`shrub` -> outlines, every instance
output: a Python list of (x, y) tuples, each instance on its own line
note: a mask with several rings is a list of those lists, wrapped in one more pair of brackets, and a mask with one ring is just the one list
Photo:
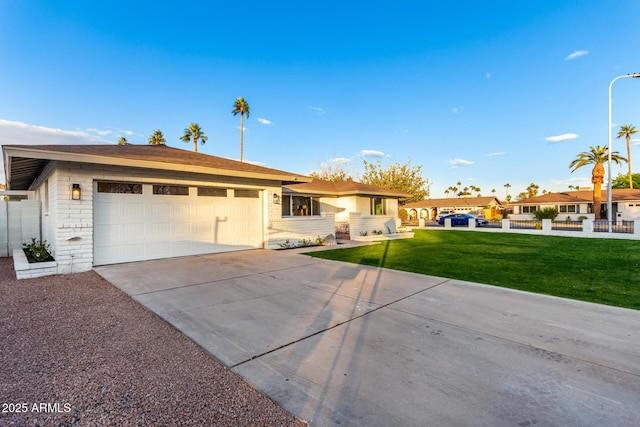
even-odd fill
[(558, 212), (557, 209), (553, 208), (546, 208), (542, 210), (537, 210), (533, 212), (533, 214), (537, 220), (548, 219), (554, 219), (558, 216)]
[(32, 257), (37, 261), (42, 261), (47, 259), (50, 255), (49, 251), (50, 247), (46, 240), (36, 242), (36, 238), (32, 238), (30, 244), (23, 243), (23, 247), (31, 257)]
[(368, 232), (366, 231), (362, 231), (358, 234), (360, 234), (360, 236), (367, 236), (368, 234)]

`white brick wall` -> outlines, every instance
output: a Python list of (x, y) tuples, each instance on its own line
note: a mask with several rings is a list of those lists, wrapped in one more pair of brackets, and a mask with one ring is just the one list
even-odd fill
[(303, 239), (310, 240), (315, 240), (319, 237), (323, 239), (330, 234), (335, 235), (335, 214), (327, 212), (317, 216), (280, 218), (270, 221), (268, 228), (269, 238), (267, 248), (272, 249), (278, 249), (280, 244), (288, 240), (294, 245)]
[(350, 234), (353, 238), (362, 235), (365, 231), (368, 235), (372, 235), (372, 231), (381, 231), (385, 234), (397, 232), (398, 221), (399, 221), (397, 217), (386, 215), (363, 215), (359, 212), (351, 212), (349, 216), (350, 228)]

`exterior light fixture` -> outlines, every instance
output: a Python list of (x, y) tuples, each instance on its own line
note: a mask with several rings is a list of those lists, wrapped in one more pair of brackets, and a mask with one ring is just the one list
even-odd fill
[(72, 200), (81, 200), (81, 189), (79, 184), (72, 184), (72, 189), (71, 196)]
[(276, 193), (273, 193), (273, 204), (280, 204), (281, 200), (280, 195)]
[(612, 122), (612, 89), (613, 83), (619, 79), (626, 78), (640, 78), (640, 73), (633, 73), (631, 74), (622, 75), (615, 78), (610, 82), (608, 94), (608, 160), (608, 173), (607, 196), (607, 211), (608, 231), (612, 233), (612, 177), (611, 173), (612, 163), (612, 136), (611, 132)]

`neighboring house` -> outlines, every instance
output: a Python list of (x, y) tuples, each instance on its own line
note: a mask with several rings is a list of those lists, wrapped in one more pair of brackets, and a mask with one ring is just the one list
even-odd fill
[(434, 219), (439, 212), (446, 211), (452, 211), (458, 213), (468, 213), (477, 214), (481, 213), (488, 219), (492, 219), (494, 215), (502, 210), (502, 204), (496, 197), (490, 196), (485, 197), (465, 197), (453, 198), (427, 199), (412, 203), (407, 204), (401, 207), (406, 210), (409, 218), (414, 220), (421, 219)]
[(365, 233), (370, 234), (374, 231), (381, 231), (385, 233), (395, 233), (399, 223), (398, 212), (398, 199), (412, 196), (406, 193), (390, 190), (350, 180), (341, 182), (335, 182), (313, 179), (312, 182), (284, 185), (282, 192), (282, 228), (289, 230), (299, 230), (302, 236), (314, 219), (329, 214), (335, 217), (336, 228), (341, 234), (355, 237)]
[[(534, 218), (533, 212), (547, 208), (556, 208), (559, 213), (557, 219), (565, 220), (568, 216), (571, 220), (577, 220), (581, 217), (594, 220), (593, 205), (593, 194), (591, 190), (580, 190), (555, 193), (549, 193), (518, 201), (512, 202), (514, 209), (513, 215), (509, 215), (511, 219), (530, 219)], [(630, 221), (640, 218), (640, 189), (612, 189), (612, 219)], [(607, 190), (602, 190), (601, 217), (606, 219), (607, 197)]]
[[(84, 271), (98, 265), (255, 248), (276, 248), (286, 240), (323, 238), (335, 232), (335, 217), (350, 216), (349, 212), (376, 227), (397, 215), (397, 197), (407, 196), (401, 193), (389, 194), (384, 190), (366, 192), (342, 193), (326, 188), (318, 192), (313, 187), (290, 189), (288, 184), (299, 183), (313, 184), (310, 177), (160, 145), (4, 145), (3, 150), (7, 190), (31, 190), (41, 205), (41, 238), (49, 243), (60, 273)], [(307, 205), (297, 198), (309, 196)], [(319, 197), (320, 206), (314, 202), (313, 197)], [(374, 204), (374, 215), (370, 209), (370, 203)]]

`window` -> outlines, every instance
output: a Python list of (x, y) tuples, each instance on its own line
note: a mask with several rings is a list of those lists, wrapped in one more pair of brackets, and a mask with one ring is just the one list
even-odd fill
[(559, 205), (558, 207), (558, 211), (561, 213), (575, 213), (576, 211), (576, 205)]
[(259, 198), (259, 190), (241, 189), (235, 189), (234, 192), (234, 196), (240, 198)]
[(172, 195), (189, 196), (189, 186), (167, 185), (153, 185), (153, 194), (158, 195)]
[(100, 193), (109, 193), (132, 194), (142, 194), (142, 184), (140, 183), (109, 182), (97, 182), (97, 191)]
[(320, 203), (319, 198), (307, 196), (302, 196), (282, 195), (282, 216), (315, 216), (320, 215)]
[(223, 197), (227, 197), (227, 189), (225, 188), (207, 187), (198, 187), (197, 190), (197, 195), (200, 196)]
[(522, 213), (532, 213), (537, 210), (537, 206), (522, 206), (521, 209), (522, 209)]
[(380, 197), (372, 197), (371, 200), (371, 205), (370, 214), (373, 215), (385, 215), (386, 213), (386, 208), (385, 199), (384, 199)]

